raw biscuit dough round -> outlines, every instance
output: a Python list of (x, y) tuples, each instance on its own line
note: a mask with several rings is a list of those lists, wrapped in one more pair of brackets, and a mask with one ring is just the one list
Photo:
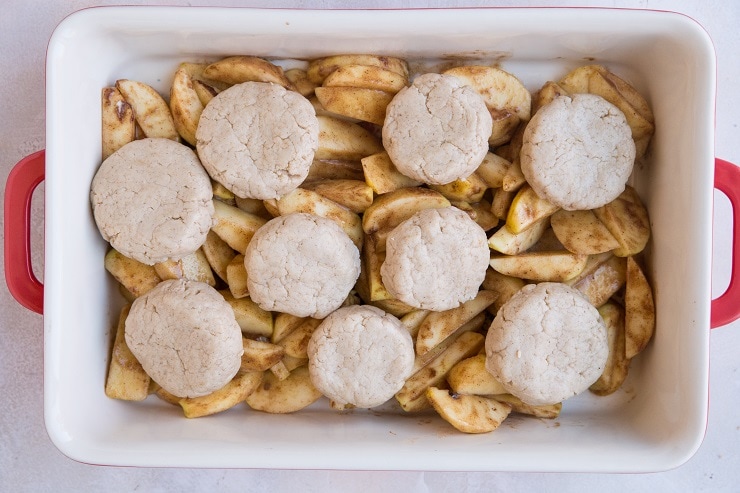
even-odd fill
[(318, 146), (319, 125), (314, 108), (308, 100), (297, 92), (287, 90), (280, 85), (260, 82), (245, 82), (226, 89), (211, 100), (202, 112), (196, 132), (197, 148), (201, 161), (212, 178), (241, 198), (270, 199), (277, 198), (293, 190), (304, 181)]
[(124, 255), (149, 265), (169, 259), (178, 259), (194, 252), (204, 243), (208, 232), (212, 225), (214, 212), (211, 181), (194, 152), (184, 145), (165, 138), (147, 138), (128, 143), (110, 156), (102, 163), (92, 182), (90, 196), (95, 220), (103, 238)]
[(411, 336), (398, 319), (373, 306), (355, 305), (336, 310), (327, 317), (313, 333), (308, 345), (309, 372), (312, 383), (324, 395), (340, 405), (350, 404), (360, 408), (371, 408), (384, 403), (400, 390), (411, 373), (414, 362), (414, 350)]
[(520, 163), (523, 174), (538, 196), (544, 198), (566, 210), (583, 210), (597, 208), (617, 198), (624, 188), (633, 168), (635, 157), (635, 147), (630, 128), (623, 113), (616, 107), (598, 95), (588, 94), (577, 94), (570, 96), (560, 96), (536, 112), (524, 131), (520, 159)]
[(485, 231), (464, 212), (454, 206), (438, 209), (428, 209), (418, 212), (395, 228), (388, 236), (386, 244), (386, 257), (380, 269), (382, 281), (387, 290), (397, 299), (416, 308), (440, 311), (453, 308), (475, 297), (484, 279), (490, 258)]
[(609, 350), (605, 325), (597, 309), (577, 290), (561, 283), (543, 283), (526, 285), (501, 307), (488, 330), (485, 343), (487, 369), (502, 385), (507, 391), (529, 405), (546, 405), (555, 404), (584, 391), (599, 378), (605, 367)]
[(240, 367), (243, 352), (242, 333), (231, 307), (217, 290), (202, 282), (180, 279), (164, 281), (134, 301), (125, 323), (125, 340), (131, 351), (151, 378), (167, 391), (178, 397), (196, 397), (206, 395), (224, 386), (235, 376)]
[(252, 300), (265, 310), (283, 312), (302, 317), (323, 318), (341, 306), (353, 287), (360, 273), (360, 258), (359, 251), (347, 234), (332, 220), (306, 213), (294, 213), (272, 219), (256, 231), (246, 250), (244, 264), (247, 272), (249, 293)]
[(488, 150), (488, 139), (491, 133), (492, 119), (481, 95), (471, 87), (464, 84), (455, 76), (439, 74), (425, 74), (417, 77), (411, 86), (400, 90), (388, 106), (382, 132), (383, 143), (393, 163), (401, 173), (418, 181), (430, 184), (446, 184), (469, 176), (480, 165)]

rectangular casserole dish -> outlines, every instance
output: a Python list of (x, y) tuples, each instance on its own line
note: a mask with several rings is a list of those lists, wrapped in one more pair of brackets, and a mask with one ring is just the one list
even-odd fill
[[(45, 421), (51, 439), (62, 452), (78, 461), (106, 465), (266, 468), (416, 470), (641, 472), (671, 469), (691, 458), (703, 439), (707, 419), (714, 138), (715, 56), (709, 37), (697, 23), (682, 15), (664, 12), (603, 9), (491, 9), (376, 11), (312, 11), (146, 7), (114, 7), (83, 10), (63, 20), (50, 40), (47, 57), (46, 241), (43, 307), (45, 334)], [(531, 91), (585, 63), (601, 63), (633, 83), (652, 105), (657, 123), (649, 165), (636, 169), (632, 181), (650, 211), (653, 235), (648, 251), (648, 272), (656, 291), (657, 327), (653, 343), (631, 364), (630, 375), (622, 390), (607, 398), (585, 394), (567, 401), (558, 420), (510, 417), (495, 433), (464, 436), (431, 414), (413, 415), (362, 411), (338, 413), (321, 404), (292, 415), (269, 415), (239, 408), (212, 417), (188, 420), (176, 409), (152, 397), (138, 404), (107, 399), (103, 391), (113, 327), (123, 301), (102, 263), (107, 246), (96, 229), (89, 206), (89, 185), (100, 162), (100, 89), (119, 78), (140, 79), (166, 94), (178, 62), (239, 54), (284, 58), (311, 58), (340, 52), (389, 54), (410, 59), (495, 63), (519, 77)]]

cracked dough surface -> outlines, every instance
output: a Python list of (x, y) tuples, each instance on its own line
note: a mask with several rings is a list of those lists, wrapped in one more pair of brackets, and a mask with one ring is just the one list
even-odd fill
[(555, 404), (584, 391), (599, 378), (604, 369), (609, 352), (606, 328), (598, 311), (578, 291), (563, 284), (546, 282), (535, 285), (531, 284), (524, 287), (501, 307), (490, 327), (485, 341), (486, 357), (486, 368), (504, 387), (507, 391), (530, 405), (544, 405)]
[(464, 212), (454, 206), (445, 208), (422, 210), (395, 228), (388, 236), (386, 244), (386, 257), (381, 267), (382, 281), (388, 291), (399, 300), (413, 307), (438, 311), (450, 309), (475, 297), (484, 279), (490, 256), (486, 235), (482, 228)]
[(411, 336), (398, 319), (373, 306), (355, 305), (336, 310), (321, 323), (313, 334), (308, 344), (309, 372), (313, 385), (326, 396), (341, 405), (350, 404), (360, 408), (371, 408), (384, 403), (400, 390), (411, 373), (414, 361), (414, 350)]
[(599, 96), (591, 94), (576, 94), (572, 96), (560, 96), (539, 110), (533, 117), (524, 131), (520, 160), (522, 172), (538, 196), (544, 198), (566, 210), (583, 210), (597, 208), (615, 199), (624, 189), (633, 167), (635, 158), (635, 146), (630, 128), (623, 113), (615, 106)]
[(262, 199), (278, 198), (296, 188), (306, 177), (318, 145), (318, 122), (313, 106), (304, 96), (275, 84), (256, 82), (246, 82), (231, 87), (218, 94), (202, 111), (196, 133), (197, 149), (204, 166), (213, 179), (219, 182), (239, 197)]
[(283, 312), (302, 317), (322, 318), (340, 307), (353, 287), (360, 273), (360, 256), (359, 251), (347, 234), (332, 220), (306, 213), (294, 213), (272, 219), (256, 231), (246, 250), (244, 262), (248, 277), (248, 287), (251, 299), (265, 310)]
[(444, 184), (469, 176), (481, 163), (488, 150), (488, 138), (491, 134), (492, 118), (481, 95), (454, 76), (437, 74), (425, 74), (417, 77), (410, 87), (404, 88), (396, 95), (388, 106), (382, 133), (383, 144), (396, 167), (403, 174), (419, 181), (430, 184)]
[(180, 397), (195, 397), (205, 395), (221, 388), (233, 378), (240, 367), (243, 350), (241, 330), (230, 306), (218, 292), (208, 284), (181, 279), (164, 281), (147, 293), (134, 301), (125, 323), (125, 339), (131, 351), (151, 378), (169, 392)]
[(148, 138), (130, 142), (107, 158), (100, 166), (91, 184), (91, 202), (95, 220), (103, 238), (122, 254), (149, 265), (169, 259), (178, 259), (194, 252), (203, 244), (213, 221), (212, 217), (214, 212), (211, 182), (196, 155), (190, 148), (168, 139), (158, 138)]

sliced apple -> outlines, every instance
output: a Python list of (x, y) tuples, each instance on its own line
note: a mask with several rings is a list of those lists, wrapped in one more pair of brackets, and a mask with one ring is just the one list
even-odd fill
[(492, 119), (492, 127), (491, 134), (488, 139), (489, 147), (495, 147), (500, 146), (510, 141), (519, 126), (521, 122), (520, 118), (513, 110), (505, 109), (489, 109)]
[(225, 289), (219, 291), (229, 305), (233, 309), (236, 320), (240, 327), (243, 333), (256, 337), (271, 337), (273, 333), (274, 327), (272, 312), (264, 310), (260, 307), (248, 297), (240, 298), (236, 298), (232, 296), (229, 290)]
[(378, 90), (394, 94), (398, 92), (408, 84), (408, 77), (393, 71), (377, 66), (353, 64), (339, 67), (325, 78), (322, 85), (325, 87), (355, 87)]
[(244, 338), (242, 339), (244, 352), (241, 361), (240, 371), (266, 371), (283, 358), (285, 351), (283, 347), (269, 342)]
[(517, 157), (511, 160), (511, 164), (508, 169), (506, 174), (503, 179), (502, 188), (507, 191), (517, 191), (524, 187), (527, 183), (521, 168), (518, 156), (518, 150), (517, 153)]
[(371, 205), (374, 196), (372, 188), (367, 185), (365, 181), (344, 179), (331, 179), (327, 180), (315, 181), (304, 184), (302, 188), (312, 190), (358, 214), (362, 213)]
[(464, 212), (486, 232), (493, 229), (499, 224), (499, 220), (491, 211), (491, 205), (485, 198), (475, 202), (454, 201), (450, 203)]
[(289, 334), (282, 338), (277, 344), (283, 347), (286, 355), (301, 359), (308, 358), (307, 351), (308, 344), (312, 334), (323, 320), (307, 317), (303, 321), (298, 327)]
[(309, 80), (306, 71), (298, 68), (295, 68), (284, 71), (285, 76), (292, 84), (294, 89), (299, 93), (305, 97), (308, 97), (312, 95), (317, 85)]
[(312, 384), (307, 366), (300, 366), (290, 372), (289, 376), (281, 381), (271, 372), (265, 372), (261, 384), (246, 398), (246, 402), (252, 409), (269, 413), (285, 414), (298, 411), (310, 405), (319, 399), (322, 395)]
[(488, 268), (483, 282), (480, 288), (497, 292), (499, 295), (489, 309), (495, 315), (503, 304), (507, 301), (526, 284), (524, 280), (517, 277), (505, 275), (498, 272), (492, 268)]
[(214, 200), (214, 223), (212, 230), (233, 249), (244, 255), (247, 246), (255, 232), (263, 225), (267, 222), (264, 218), (258, 216), (244, 211), (234, 206), (231, 206), (218, 200)]
[(136, 138), (136, 129), (134, 112), (130, 104), (126, 102), (119, 90), (114, 87), (107, 87), (103, 89), (101, 96), (102, 110), (102, 156), (103, 160), (122, 147)]
[(467, 433), (486, 433), (496, 430), (511, 411), (511, 406), (493, 399), (474, 395), (450, 394), (448, 390), (430, 387), (426, 391), (426, 397), (440, 416), (458, 430)]
[(506, 223), (488, 238), (488, 245), (491, 249), (507, 255), (517, 255), (527, 250), (537, 243), (549, 226), (550, 222), (550, 217), (544, 217), (536, 222), (533, 226), (517, 234), (511, 232)]
[(591, 210), (584, 210), (568, 211), (560, 209), (551, 216), (550, 223), (556, 236), (565, 248), (573, 253), (586, 254), (594, 254), (607, 252), (620, 247), (619, 243), (609, 230), (596, 216)]
[(393, 93), (383, 91), (375, 89), (369, 89), (358, 87), (317, 87), (315, 91), (316, 97), (324, 108), (329, 112), (382, 126), (386, 115), (386, 108), (393, 98)]
[(420, 309), (416, 309), (400, 318), (402, 324), (409, 332), (414, 340), (423, 321), (430, 312), (429, 310)]
[(314, 155), (315, 159), (324, 160), (338, 159), (343, 160), (359, 160), (363, 158), (383, 151), (382, 143), (376, 136), (358, 124), (328, 116), (318, 116), (319, 128), (318, 148)]
[(487, 395), (489, 396), (508, 393), (501, 384), (501, 383), (492, 376), (485, 367), (485, 362), (486, 358), (485, 354), (479, 354), (465, 359), (457, 363), (450, 371), (447, 377), (451, 390), (457, 394), (476, 395)]
[(626, 186), (624, 192), (615, 200), (603, 206), (593, 210), (594, 214), (606, 227), (618, 242), (620, 246), (612, 251), (615, 255), (625, 257), (638, 254), (644, 249), (650, 237), (651, 231), (650, 223), (647, 211), (633, 187)]
[[(628, 84), (617, 76), (606, 71), (602, 72), (598, 71), (592, 74), (589, 79), (589, 92), (603, 97), (622, 111), (632, 132), (632, 136), (635, 141), (654, 133), (654, 124), (650, 121), (653, 117), (648, 105), (642, 97)], [(635, 107), (633, 103), (643, 110), (644, 115)]]
[(607, 336), (609, 347), (609, 354), (602, 375), (589, 388), (594, 394), (602, 396), (612, 394), (620, 388), (627, 376), (630, 361), (625, 354), (625, 323), (624, 309), (615, 303), (610, 302), (601, 306), (598, 310), (604, 321), (607, 329)]
[(587, 255), (574, 254), (566, 251), (547, 251), (543, 252), (527, 252), (514, 256), (493, 256), (490, 261), (490, 266), (495, 270), (503, 274), (538, 282), (563, 282), (578, 275), (584, 268), (588, 259)]
[(536, 113), (540, 108), (550, 103), (556, 98), (560, 96), (570, 94), (562, 86), (552, 81), (547, 81), (535, 95), (533, 98), (533, 103), (532, 114)]
[(187, 418), (196, 418), (215, 414), (229, 409), (244, 401), (261, 383), (263, 373), (258, 371), (252, 371), (248, 372), (240, 372), (228, 383), (220, 389), (210, 394), (204, 396), (192, 398), (184, 398), (179, 400), (178, 404), (182, 407), (184, 414)]
[(308, 175), (305, 182), (316, 181), (328, 179), (340, 179), (365, 180), (362, 163), (358, 160), (342, 160), (333, 159), (329, 160), (314, 160), (310, 166)]
[(605, 69), (598, 65), (585, 65), (576, 68), (564, 76), (558, 83), (558, 85), (570, 94), (587, 93), (589, 92), (589, 83), (591, 75), (600, 72)]
[(633, 257), (627, 257), (626, 268), (625, 311), (625, 352), (628, 359), (637, 355), (645, 348), (652, 337), (655, 329), (655, 307), (652, 289), (642, 269)]
[(379, 244), (380, 240), (374, 233), (370, 235), (366, 235), (362, 253), (363, 268), (365, 272), (368, 288), (369, 302), (390, 299), (394, 298), (392, 294), (387, 290), (382, 280), (381, 272), (381, 268), (386, 256), (384, 248), (381, 248)]
[(419, 186), (421, 183), (399, 172), (388, 155), (384, 150), (383, 152), (366, 157), (361, 160), (365, 181), (373, 190), (376, 194), (384, 194), (402, 188)]
[(517, 192), (504, 190), (503, 188), (498, 188), (494, 190), (491, 206), (491, 212), (500, 220), (506, 220), (510, 206)]
[(329, 75), (341, 67), (351, 65), (356, 65), (375, 66), (398, 74), (407, 79), (409, 75), (409, 70), (407, 62), (400, 58), (376, 55), (351, 54), (349, 55), (336, 55), (312, 60), (309, 64), (307, 71), (307, 75), (310, 80), (317, 84), (322, 84)]
[(498, 292), (482, 290), (472, 299), (456, 307), (448, 310), (432, 312), (425, 318), (420, 327), (416, 339), (415, 347), (417, 355), (423, 355), (440, 343), (463, 325), (488, 308), (498, 296)]
[(153, 266), (145, 264), (122, 254), (114, 249), (110, 249), (105, 256), (104, 261), (104, 267), (131, 295), (134, 298), (144, 295), (160, 283), (161, 279)]
[(204, 70), (203, 74), (206, 78), (231, 84), (239, 84), (245, 82), (267, 82), (277, 84), (289, 89), (294, 89), (293, 85), (283, 72), (282, 68), (262, 58), (250, 56), (230, 56), (208, 65)]
[(110, 398), (123, 400), (138, 401), (145, 400), (149, 393), (150, 378), (129, 348), (125, 339), (125, 322), (130, 310), (130, 304), (126, 304), (122, 309), (119, 315), (115, 338), (112, 349), (105, 387), (105, 394)]
[(175, 73), (170, 92), (170, 108), (176, 130), (185, 141), (194, 146), (196, 145), (196, 138), (195, 136), (199, 120), (204, 107), (194, 87), (192, 79), (186, 67), (181, 66)]
[(330, 219), (338, 224), (356, 245), (358, 249), (362, 248), (364, 238), (360, 216), (350, 210), (314, 191), (301, 188), (296, 189), (284, 195), (275, 202), (280, 215), (284, 215), (297, 212), (308, 213)]
[(175, 279), (186, 279), (205, 283), (215, 287), (216, 281), (214, 275), (203, 249), (199, 249), (194, 252), (180, 259), (176, 260), (171, 259), (155, 264), (154, 267), (157, 273), (162, 280)]
[(509, 229), (512, 233), (520, 233), (531, 227), (536, 223), (542, 219), (550, 216), (560, 208), (558, 206), (538, 196), (534, 190), (528, 185), (524, 185), (517, 193), (512, 202), (507, 215), (506, 224)]
[(442, 386), (450, 369), (458, 362), (478, 353), (483, 346), (484, 336), (476, 332), (464, 332), (458, 337), (443, 351), (427, 364), (414, 373), (405, 383), (401, 390), (396, 393), (396, 399), (404, 410), (408, 412), (418, 411), (428, 408), (430, 404), (425, 395), (426, 389), (431, 386)]
[(499, 188), (503, 186), (504, 179), (511, 165), (511, 163), (505, 159), (493, 153), (488, 152), (475, 172), (486, 184), (490, 188)]
[(442, 72), (447, 75), (453, 75), (480, 93), (489, 109), (500, 110), (509, 110), (522, 121), (529, 121), (531, 109), (531, 94), (517, 77), (499, 68), (491, 66), (470, 65), (456, 67)]
[(432, 208), (442, 208), (450, 206), (450, 202), (440, 193), (426, 188), (415, 187), (411, 188), (404, 188), (376, 197), (371, 206), (366, 209), (362, 219), (362, 229), (368, 234), (384, 231), (388, 232), (419, 211)]
[(466, 178), (461, 178), (449, 183), (441, 185), (430, 185), (430, 188), (439, 192), (448, 199), (452, 201), (463, 201), (473, 203), (477, 202), (481, 200), (488, 187), (485, 181), (474, 172)]
[(165, 138), (177, 141), (180, 139), (168, 104), (156, 90), (150, 86), (141, 82), (119, 78), (116, 82), (116, 87), (133, 110), (136, 121), (146, 137), (155, 138)]
[(551, 404), (547, 405), (532, 405), (524, 403), (518, 398), (510, 394), (501, 394), (494, 397), (497, 401), (508, 404), (512, 407), (512, 412), (520, 414), (525, 414), (546, 419), (554, 419), (558, 417), (562, 409), (562, 403)]
[(609, 258), (597, 266), (586, 276), (574, 283), (572, 283), (572, 287), (583, 293), (592, 305), (599, 307), (605, 303), (625, 285), (626, 275), (626, 269), (625, 262), (623, 258), (610, 255)]

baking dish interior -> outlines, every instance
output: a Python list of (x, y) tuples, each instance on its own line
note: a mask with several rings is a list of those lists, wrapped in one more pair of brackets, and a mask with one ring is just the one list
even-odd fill
[[(673, 13), (606, 9), (480, 9), (388, 11), (310, 11), (148, 7), (113, 7), (83, 10), (62, 21), (50, 41), (47, 60), (47, 124), (45, 318), (45, 419), (50, 438), (65, 455), (83, 462), (118, 465), (161, 466), (447, 470), (654, 471), (678, 466), (694, 453), (703, 439), (707, 412), (715, 58), (709, 37), (693, 20)], [(565, 402), (560, 418), (549, 420), (512, 416), (494, 433), (477, 436), (460, 434), (433, 414), (408, 415), (389, 409), (337, 413), (322, 402), (293, 415), (266, 415), (240, 406), (220, 415), (192, 420), (153, 396), (139, 404), (108, 399), (103, 392), (113, 328), (123, 299), (102, 265), (106, 246), (95, 227), (89, 204), (89, 184), (100, 162), (100, 90), (120, 78), (142, 80), (166, 95), (177, 64), (184, 60), (203, 61), (237, 53), (285, 59), (306, 59), (335, 53), (375, 53), (405, 57), (417, 68), (449, 63), (495, 63), (519, 77), (531, 91), (582, 64), (600, 63), (634, 84), (653, 105), (657, 129), (647, 162), (637, 167), (631, 180), (649, 209), (654, 234), (647, 250), (648, 272), (656, 293), (657, 325), (654, 341), (632, 364), (624, 388), (608, 398), (585, 394)]]

